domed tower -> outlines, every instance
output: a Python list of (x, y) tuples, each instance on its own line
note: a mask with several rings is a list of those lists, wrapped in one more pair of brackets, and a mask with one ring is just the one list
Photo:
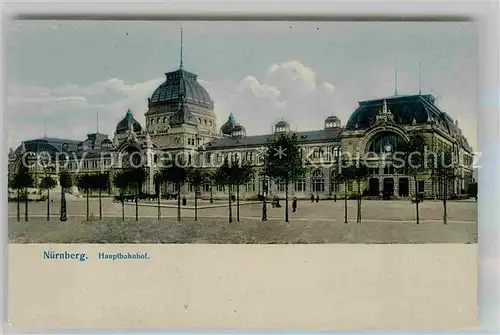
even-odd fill
[(289, 132), (290, 130), (290, 126), (287, 121), (282, 120), (278, 122), (277, 122), (274, 127), (274, 132), (277, 133), (282, 133)]
[(341, 128), (341, 120), (336, 116), (330, 116), (325, 119), (325, 129), (334, 128)]
[[(115, 138), (117, 141), (126, 138), (130, 134), (136, 136), (142, 132), (142, 127), (138, 121), (133, 117), (132, 110), (128, 109), (124, 118), (117, 124), (115, 132)], [(81, 148), (85, 151), (85, 143), (82, 143)]]
[(231, 136), (235, 127), (237, 124), (232, 113), (231, 112), (227, 120), (221, 127), (219, 132), (221, 136)]
[(124, 134), (129, 130), (131, 130), (136, 133), (140, 133), (142, 131), (142, 127), (138, 121), (133, 117), (132, 110), (128, 109), (124, 118), (117, 124), (115, 134)]
[(146, 120), (146, 128), (149, 133), (156, 134), (160, 134), (168, 131), (171, 123), (170, 119), (177, 111), (182, 102), (189, 111), (198, 128), (198, 133), (203, 142), (217, 136), (216, 121), (216, 117), (214, 111), (214, 103), (207, 91), (197, 80), (198, 75), (184, 69), (182, 57), (182, 31), (181, 33), (181, 60), (179, 68), (177, 70), (165, 73), (165, 81), (158, 86), (148, 100), (148, 110), (145, 114)]

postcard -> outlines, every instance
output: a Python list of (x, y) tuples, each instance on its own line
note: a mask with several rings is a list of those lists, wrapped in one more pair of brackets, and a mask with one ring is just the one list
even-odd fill
[(336, 22), (166, 21), (12, 20), (7, 32), (8, 88), (8, 226), (10, 247), (10, 321), (13, 327), (244, 329), (249, 330), (421, 329), (469, 328), (475, 326), (477, 259), (477, 171), (479, 163), (477, 132), (478, 38), (474, 22)]

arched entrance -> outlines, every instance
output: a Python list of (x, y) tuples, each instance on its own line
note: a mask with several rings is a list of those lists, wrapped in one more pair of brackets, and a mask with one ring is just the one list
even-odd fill
[(369, 186), (368, 188), (369, 196), (378, 196), (380, 191), (379, 190), (379, 179), (377, 178), (370, 178), (369, 181)]
[(383, 191), (384, 195), (389, 196), (394, 196), (394, 179), (392, 178), (384, 178), (383, 183)]
[(408, 197), (409, 195), (409, 179), (406, 177), (400, 177), (399, 180), (399, 187), (398, 185), (399, 196), (404, 197)]

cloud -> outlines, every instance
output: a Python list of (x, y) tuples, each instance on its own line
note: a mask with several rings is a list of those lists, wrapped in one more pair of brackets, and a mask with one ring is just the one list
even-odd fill
[(8, 103), (8, 115), (9, 129), (16, 129), (16, 132), (9, 133), (9, 146), (16, 147), (23, 140), (43, 136), (45, 132), (44, 118), (47, 118), (47, 130), (48, 136), (84, 140), (86, 133), (95, 131), (97, 127), (97, 114), (99, 114), (99, 130), (112, 136), (116, 125), (130, 107), (139, 122), (144, 123), (144, 114), (147, 109), (147, 99), (163, 80), (158, 78), (143, 82), (128, 84), (117, 78), (113, 78), (82, 86), (70, 84), (54, 88), (49, 88), (37, 86), (14, 86), (9, 88)]
[(272, 64), (267, 70), (265, 74), (265, 81), (270, 84), (281, 87), (284, 90), (294, 94), (305, 95), (309, 94), (316, 89), (316, 74), (312, 69), (295, 60), (291, 60), (280, 64)]
[(335, 88), (332, 83), (319, 81), (315, 71), (296, 60), (291, 60), (279, 64), (273, 63), (265, 70), (262, 76), (249, 75), (240, 80), (236, 86), (214, 82), (204, 83), (215, 104), (215, 109), (220, 125), (232, 112), (237, 121), (245, 126), (249, 134), (265, 133), (270, 131), (274, 122), (284, 119), (291, 123), (292, 127), (304, 130), (321, 128), (325, 117), (332, 114), (333, 110), (332, 106)]
[[(294, 129), (301, 130), (322, 129), (325, 117), (332, 115), (338, 116), (344, 124), (357, 105), (358, 94), (367, 99), (378, 96), (390, 89), (391, 82), (377, 80), (380, 76), (367, 76), (367, 80), (350, 86), (344, 83), (337, 88), (332, 82), (334, 78), (322, 78), (311, 68), (296, 60), (290, 60), (280, 63), (274, 63), (263, 69), (261, 74), (248, 74), (239, 80), (223, 81), (214, 78), (197, 80), (207, 89), (215, 104), (215, 111), (219, 126), (223, 124), (231, 112), (246, 129), (249, 135), (256, 134), (269, 133), (274, 123), (282, 119), (288, 121)], [(9, 88), (8, 105), (8, 115), (9, 129), (17, 129), (9, 135), (9, 145), (16, 147), (23, 140), (44, 135), (44, 125), (43, 118), (47, 117), (48, 135), (83, 140), (86, 133), (95, 131), (97, 127), (97, 114), (99, 114), (99, 130), (112, 136), (117, 123), (124, 117), (129, 107), (138, 121), (144, 125), (144, 114), (147, 110), (147, 99), (164, 79), (155, 78), (141, 82), (128, 83), (118, 78), (113, 78), (82, 86), (70, 84), (54, 88), (31, 86), (15, 86)], [(475, 139), (470, 139), (471, 134), (475, 134), (475, 121), (460, 118), (460, 125), (474, 147), (476, 143)], [(445, 110), (454, 110), (460, 108), (448, 100)]]
[[(47, 117), (48, 136), (52, 136), (76, 139), (83, 139), (86, 133), (95, 131), (97, 124), (97, 114), (99, 114), (99, 130), (112, 136), (116, 125), (130, 107), (138, 121), (144, 124), (144, 114), (147, 110), (147, 99), (164, 79), (158, 78), (136, 83), (127, 83), (117, 77), (82, 86), (70, 83), (56, 88), (15, 86), (9, 90), (8, 106), (9, 112), (9, 128), (20, 130), (9, 134), (9, 145), (16, 146), (25, 139), (43, 136), (45, 131), (43, 119)], [(323, 118), (331, 109), (330, 105), (335, 89), (333, 84), (326, 82), (318, 82), (315, 72), (295, 59), (278, 64), (273, 62), (260, 76), (250, 74), (235, 82), (223, 82), (215, 80), (198, 80), (208, 91), (215, 103), (215, 110), (220, 126), (231, 112), (246, 127), (249, 134), (253, 134), (269, 132), (274, 122), (283, 118), (301, 129), (322, 127)]]
[(239, 88), (243, 91), (247, 90), (254, 94), (257, 98), (265, 98), (276, 99), (280, 95), (280, 91), (274, 86), (266, 84), (261, 84), (258, 79), (253, 76), (247, 76), (241, 80), (238, 84), (238, 88)]

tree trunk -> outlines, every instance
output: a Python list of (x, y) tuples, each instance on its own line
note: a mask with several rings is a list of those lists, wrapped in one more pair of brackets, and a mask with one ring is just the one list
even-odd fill
[(212, 181), (210, 181), (210, 204), (213, 204), (213, 188)]
[(47, 221), (50, 221), (50, 189), (47, 188)]
[(20, 219), (20, 189), (17, 189), (17, 220), (19, 223)]
[(285, 181), (285, 222), (289, 222), (289, 217), (288, 200), (288, 181)]
[(239, 189), (240, 185), (238, 185), (237, 188), (236, 193), (237, 191), (237, 198), (236, 196), (237, 204), (237, 220), (239, 223), (240, 219), (240, 206)]
[(60, 217), (60, 221), (64, 222), (67, 221), (67, 214), (66, 205), (65, 192), (64, 188), (61, 188), (61, 198)]
[(159, 183), (158, 187), (157, 198), (157, 208), (158, 220), (161, 220), (161, 186)]
[(121, 188), (120, 193), (122, 208), (122, 221), (124, 221), (125, 216), (125, 212), (124, 207), (125, 209), (124, 202), (124, 196), (123, 191)]
[(415, 201), (416, 207), (416, 224), (419, 224), (419, 204), (420, 200), (419, 197), (418, 182), (416, 178), (414, 178), (415, 188), (415, 193), (416, 197)]
[(263, 196), (263, 200), (262, 215), (262, 221), (267, 221), (267, 211), (266, 200), (265, 196)]
[(443, 210), (444, 208), (443, 217), (443, 221), (446, 226), (447, 222), (447, 182), (445, 177), (444, 184), (444, 188), (443, 205)]
[(333, 185), (334, 189), (334, 202), (338, 201), (337, 200), (337, 193), (336, 195), (337, 189), (337, 182), (335, 181)]
[(137, 182), (135, 190), (135, 220), (138, 221), (138, 197), (139, 189), (139, 185)]
[(47, 189), (47, 221), (50, 221), (50, 189)]
[(89, 221), (89, 190), (87, 187), (86, 194), (86, 220)]
[(195, 193), (194, 191), (195, 195), (194, 203), (195, 209), (195, 220), (196, 222), (198, 218), (198, 214), (197, 211), (198, 213), (197, 200), (197, 194), (198, 190), (197, 189), (197, 185), (195, 188)]
[(177, 186), (177, 200), (178, 204), (177, 209), (177, 221), (181, 221), (181, 187), (179, 183)]
[(360, 182), (358, 179), (357, 184), (358, 193), (357, 210), (357, 221), (358, 223), (361, 222), (361, 199), (360, 186)]
[(347, 183), (346, 181), (344, 186), (345, 188), (344, 195), (345, 193), (344, 200), (344, 223), (348, 223), (348, 215), (347, 198)]
[(231, 194), (231, 185), (228, 185), (229, 191), (228, 190), (229, 198), (229, 208), (228, 206), (229, 212), (229, 216), (228, 218), (230, 224), (232, 221), (232, 206), (231, 201), (232, 203)]
[(25, 188), (25, 220), (27, 223), (28, 219), (28, 188)]
[(102, 190), (103, 189), (99, 188), (99, 219), (101, 222), (102, 218)]

